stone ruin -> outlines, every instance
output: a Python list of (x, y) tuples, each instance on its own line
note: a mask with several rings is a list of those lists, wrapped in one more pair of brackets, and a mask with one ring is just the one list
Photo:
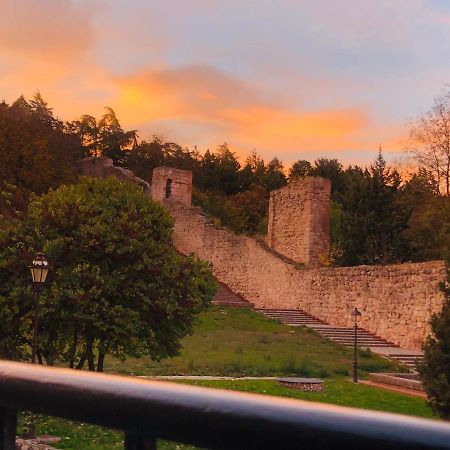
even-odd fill
[(191, 206), (192, 192), (192, 172), (190, 171), (165, 167), (159, 167), (154, 169), (152, 178), (151, 193), (152, 198), (159, 201), (171, 200), (182, 203), (187, 206)]
[(442, 261), (435, 261), (381, 266), (321, 267), (321, 262), (328, 252), (330, 181), (319, 178), (305, 178), (297, 180), (285, 187), (271, 193), (267, 247), (252, 237), (236, 235), (230, 231), (216, 226), (197, 208), (191, 207), (192, 185), (192, 172), (164, 167), (154, 169), (152, 187), (125, 169), (114, 168), (108, 158), (98, 158), (95, 162), (90, 158), (82, 164), (83, 174), (94, 176), (114, 176), (140, 184), (154, 199), (162, 202), (175, 220), (173, 239), (175, 248), (183, 254), (193, 253), (211, 264), (216, 278), (258, 308), (265, 308), (301, 310), (326, 322), (345, 327), (353, 326), (350, 312), (356, 307), (363, 313), (359, 324), (368, 331), (405, 348), (420, 350), (424, 340), (430, 332), (429, 322), (432, 315), (441, 310), (444, 298), (439, 286), (446, 276), (446, 264)]
[(284, 187), (270, 193), (268, 230), (267, 237), (267, 243), (274, 250), (295, 262), (311, 267), (319, 267), (328, 256), (329, 248), (329, 220), (331, 183), (328, 179), (312, 177), (308, 177), (295, 180)]

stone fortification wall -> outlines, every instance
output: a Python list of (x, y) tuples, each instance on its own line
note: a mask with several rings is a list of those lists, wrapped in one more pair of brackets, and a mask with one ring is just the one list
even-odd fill
[(332, 268), (300, 269), (274, 255), (255, 239), (236, 235), (226, 230), (217, 228), (196, 208), (191, 208), (171, 202), (166, 202), (167, 207), (175, 219), (174, 240), (175, 248), (184, 253), (194, 253), (201, 258), (212, 263), (216, 277), (259, 308), (301, 309), (333, 325), (352, 326), (350, 313), (355, 306), (362, 311), (360, 326), (405, 348), (420, 349), (423, 341), (430, 331), (428, 322), (432, 314), (442, 308), (443, 295), (439, 289), (439, 282), (445, 279), (445, 266), (443, 262), (432, 262), (384, 266), (363, 266), (344, 268)]
[(151, 190), (151, 195), (153, 199), (161, 201), (168, 198), (181, 203), (190, 207), (192, 196), (192, 172), (184, 170), (167, 167), (157, 167), (153, 171)]
[(329, 219), (331, 184), (330, 180), (316, 177), (307, 177), (292, 181), (286, 186), (270, 193), (267, 242), (269, 246), (279, 253), (298, 263), (302, 263), (310, 267), (320, 267), (322, 259), (327, 257), (329, 249)]
[(127, 169), (120, 167), (114, 166), (112, 159), (105, 157), (88, 157), (82, 159), (80, 162), (80, 170), (82, 175), (85, 176), (98, 177), (103, 178), (111, 176), (117, 177), (118, 179), (135, 183), (143, 187), (144, 192), (150, 193), (150, 184), (144, 180), (134, 175), (134, 173)]

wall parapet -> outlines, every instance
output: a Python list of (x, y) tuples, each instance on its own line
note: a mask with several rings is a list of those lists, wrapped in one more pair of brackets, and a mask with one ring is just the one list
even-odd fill
[(444, 297), (438, 286), (446, 277), (446, 267), (444, 261), (437, 261), (381, 266), (367, 266), (303, 269), (299, 270), (292, 264), (284, 261), (268, 251), (255, 239), (245, 236), (238, 236), (227, 230), (218, 228), (196, 209), (168, 202), (166, 206), (175, 219), (173, 239), (175, 247), (184, 254), (193, 253), (203, 259), (212, 263), (215, 276), (258, 308), (300, 309), (320, 319), (338, 326), (352, 326), (350, 313), (355, 306), (362, 311), (361, 326), (371, 332), (405, 348), (420, 349), (425, 338), (430, 332), (429, 320), (433, 314), (441, 310)]

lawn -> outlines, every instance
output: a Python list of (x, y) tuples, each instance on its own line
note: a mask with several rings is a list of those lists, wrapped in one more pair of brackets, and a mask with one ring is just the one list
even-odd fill
[[(106, 371), (115, 373), (137, 375), (187, 375), (262, 376), (297, 375), (301, 376), (330, 377), (338, 375), (348, 375), (352, 365), (352, 350), (323, 338), (308, 328), (302, 327), (290, 327), (280, 324), (253, 311), (242, 308), (225, 308), (215, 307), (199, 316), (192, 335), (184, 338), (181, 354), (176, 357), (156, 362), (145, 357), (137, 359), (130, 358), (125, 363), (110, 358), (106, 360)], [(402, 370), (399, 365), (366, 351), (360, 351), (360, 369), (363, 376), (368, 372)]]
[[(274, 380), (228, 380), (214, 381), (184, 380), (180, 382), (216, 388), (229, 389), (348, 406), (427, 417), (433, 417), (432, 412), (423, 399), (386, 391), (371, 386), (355, 385), (348, 380), (352, 362), (352, 350), (339, 345), (321, 337), (311, 330), (301, 327), (292, 328), (278, 323), (250, 310), (235, 308), (224, 309), (214, 307), (198, 317), (193, 334), (183, 339), (183, 347), (179, 356), (156, 362), (144, 357), (121, 362), (112, 358), (107, 359), (105, 369), (109, 373), (140, 376), (163, 375), (214, 375), (237, 376), (311, 376), (324, 378), (326, 389), (321, 392), (303, 392), (281, 386)], [(123, 447), (123, 434), (116, 431), (54, 418), (40, 417), (38, 421), (38, 432), (53, 434), (64, 438), (56, 447), (63, 449), (82, 450), (105, 450)], [(397, 364), (366, 351), (359, 351), (360, 377), (365, 378), (369, 371), (397, 371), (405, 369)], [(159, 449), (193, 448), (160, 440)]]

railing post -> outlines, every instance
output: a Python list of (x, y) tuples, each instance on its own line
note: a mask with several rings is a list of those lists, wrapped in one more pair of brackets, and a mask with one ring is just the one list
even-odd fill
[(125, 433), (125, 441), (124, 450), (156, 450), (157, 448), (156, 442), (156, 438), (136, 435), (131, 433)]
[(16, 431), (17, 425), (17, 411), (0, 407), (0, 449), (5, 450), (15, 450)]

